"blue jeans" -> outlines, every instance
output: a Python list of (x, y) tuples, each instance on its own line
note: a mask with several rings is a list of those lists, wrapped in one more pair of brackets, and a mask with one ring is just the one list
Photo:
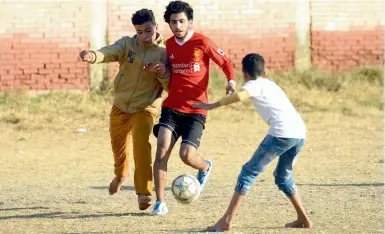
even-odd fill
[(296, 191), (295, 183), (292, 177), (292, 172), (295, 161), (304, 144), (304, 139), (287, 138), (275, 137), (267, 135), (263, 140), (249, 161), (243, 165), (242, 169), (237, 182), (235, 189), (236, 192), (246, 195), (255, 181), (256, 177), (264, 171), (264, 170), (274, 159), (279, 158), (278, 163), (274, 171), (275, 183), (281, 191), (282, 191), (289, 197), (294, 195)]

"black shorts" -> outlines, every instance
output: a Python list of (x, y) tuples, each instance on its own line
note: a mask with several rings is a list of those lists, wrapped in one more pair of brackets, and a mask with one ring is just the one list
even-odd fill
[(160, 126), (167, 128), (171, 131), (176, 142), (181, 135), (183, 143), (191, 145), (197, 149), (200, 145), (200, 141), (203, 131), (205, 127), (206, 117), (200, 114), (187, 114), (168, 108), (162, 108), (161, 115), (159, 123), (154, 126), (153, 131), (156, 138), (159, 131)]

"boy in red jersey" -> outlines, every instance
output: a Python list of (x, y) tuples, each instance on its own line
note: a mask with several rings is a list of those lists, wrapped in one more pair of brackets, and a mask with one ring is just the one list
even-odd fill
[(154, 178), (157, 201), (151, 215), (164, 215), (168, 213), (168, 209), (164, 197), (164, 191), (167, 174), (167, 164), (170, 154), (175, 143), (181, 135), (182, 141), (179, 153), (180, 157), (184, 163), (198, 170), (197, 178), (203, 190), (212, 169), (212, 162), (196, 156), (205, 124), (207, 111), (205, 110), (193, 108), (191, 105), (196, 102), (208, 102), (209, 63), (211, 59), (220, 66), (226, 76), (228, 81), (228, 85), (226, 89), (226, 95), (235, 91), (234, 71), (230, 60), (224, 55), (223, 51), (208, 38), (196, 32), (192, 29), (193, 11), (189, 4), (182, 1), (171, 1), (166, 8), (164, 15), (165, 22), (167, 22), (174, 35), (166, 41), (166, 47), (171, 73), (168, 95), (162, 106), (162, 111), (159, 124), (154, 127), (154, 134), (157, 138), (157, 145), (156, 158), (154, 164)]

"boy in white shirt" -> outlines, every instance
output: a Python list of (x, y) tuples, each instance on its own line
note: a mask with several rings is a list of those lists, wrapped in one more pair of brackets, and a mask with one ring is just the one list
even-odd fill
[(240, 91), (224, 98), (217, 102), (211, 104), (207, 103), (195, 103), (193, 107), (209, 110), (222, 106), (245, 100), (249, 98), (255, 107), (257, 112), (270, 127), (267, 134), (249, 161), (243, 166), (236, 185), (234, 194), (227, 210), (221, 219), (213, 226), (208, 227), (207, 231), (223, 231), (230, 230), (233, 218), (238, 212), (241, 201), (247, 194), (255, 180), (273, 160), (278, 158), (278, 163), (274, 172), (275, 182), (279, 189), (282, 190), (292, 203), (297, 213), (297, 220), (286, 224), (285, 227), (296, 228), (312, 228), (312, 224), (308, 218), (302, 205), (301, 200), (296, 190), (295, 183), (292, 177), (293, 166), (297, 157), (303, 146), (306, 135), (306, 127), (301, 117), (289, 100), (283, 90), (275, 83), (265, 77), (264, 64), (264, 58), (258, 54), (253, 53), (245, 56), (242, 61), (242, 67), (245, 83)]

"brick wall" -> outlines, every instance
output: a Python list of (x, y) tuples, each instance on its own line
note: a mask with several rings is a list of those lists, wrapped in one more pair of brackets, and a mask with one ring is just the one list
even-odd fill
[[(90, 19), (92, 1), (24, 1), (0, 0), (0, 91), (6, 91), (18, 88), (33, 90), (78, 89), (85, 90), (89, 88), (89, 70), (87, 64), (80, 62), (77, 57), (79, 51), (89, 47)], [(288, 70), (294, 67), (295, 38), (296, 1), (236, 0), (189, 0), (194, 9), (194, 28), (209, 37), (224, 50), (233, 62), (238, 69), (242, 58), (248, 52), (259, 52), (266, 58), (268, 69), (278, 71)], [(341, 70), (364, 64), (383, 64), (384, 43), (384, 4), (380, 1), (332, 1), (312, 0), (311, 6), (312, 20), (312, 63), (326, 69)], [(154, 10), (162, 34), (166, 37), (171, 36), (170, 30), (163, 20), (163, 12), (169, 0), (142, 0), (128, 1), (108, 1), (107, 9), (108, 13), (108, 42), (111, 43), (123, 36), (136, 34), (130, 20), (132, 13), (140, 8), (149, 8)], [(117, 65), (112, 63), (109, 67), (109, 76), (113, 77), (116, 73)]]
[(312, 1), (312, 63), (328, 69), (337, 70), (345, 70), (359, 65), (380, 64), (384, 64), (384, 35), (385, 15), (384, 2), (379, 0), (375, 1), (371, 0), (361, 1), (331, 1)]
[(89, 1), (56, 1), (50, 2), (46, 1), (42, 2), (24, 1), (0, 1), (0, 91), (7, 91), (15, 89), (36, 90), (61, 90), (66, 89), (85, 90), (89, 88), (88, 69), (87, 64), (79, 63), (77, 56), (80, 50), (88, 47), (88, 30), (89, 24), (88, 19), (89, 15)]

